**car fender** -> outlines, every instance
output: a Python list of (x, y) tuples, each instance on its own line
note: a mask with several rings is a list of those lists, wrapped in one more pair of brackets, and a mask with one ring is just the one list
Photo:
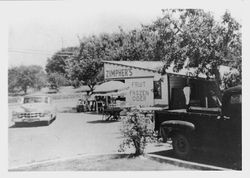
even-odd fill
[(170, 121), (165, 121), (161, 123), (160, 130), (160, 134), (162, 137), (164, 141), (165, 141), (172, 136), (173, 136), (174, 132), (179, 131), (177, 132), (192, 133), (195, 129), (195, 125), (193, 123), (185, 121), (177, 120), (168, 120)]

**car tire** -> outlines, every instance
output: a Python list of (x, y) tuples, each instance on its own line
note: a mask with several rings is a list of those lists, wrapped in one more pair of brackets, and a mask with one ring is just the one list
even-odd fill
[(192, 149), (192, 145), (189, 137), (185, 134), (180, 133), (176, 133), (172, 138), (172, 143), (174, 152), (178, 158), (185, 159), (189, 159), (191, 155)]

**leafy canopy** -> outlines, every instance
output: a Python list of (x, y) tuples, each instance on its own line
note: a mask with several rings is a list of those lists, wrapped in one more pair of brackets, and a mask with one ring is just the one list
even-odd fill
[(46, 85), (46, 75), (44, 72), (42, 66), (32, 65), (30, 66), (22, 66), (10, 68), (8, 71), (8, 88), (9, 92), (19, 92), (21, 91), (25, 93), (26, 95), (28, 87), (29, 88), (40, 89), (44, 86)]
[[(168, 68), (172, 63), (177, 71), (185, 67), (197, 67), (197, 74), (201, 72), (207, 74), (208, 78), (214, 75), (219, 80), (218, 66), (223, 64), (238, 68), (241, 71), (241, 60), (241, 25), (232, 18), (229, 12), (227, 12), (223, 15), (221, 23), (215, 21), (211, 13), (198, 9), (183, 9), (171, 10), (167, 9), (163, 11), (163, 17), (158, 19), (151, 25), (146, 27), (151, 31), (159, 35), (161, 41), (160, 44), (161, 54), (160, 58), (166, 62), (164, 68)], [(187, 59), (189, 63), (186, 63)]]

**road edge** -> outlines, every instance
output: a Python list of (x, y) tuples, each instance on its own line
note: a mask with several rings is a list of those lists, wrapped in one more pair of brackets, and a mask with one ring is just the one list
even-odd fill
[(149, 158), (149, 159), (164, 163), (166, 163), (181, 167), (189, 168), (195, 170), (200, 170), (217, 171), (234, 171), (234, 170), (221, 167), (214, 166), (205, 164), (192, 162), (178, 159), (167, 157), (158, 155), (150, 154), (151, 153), (147, 154), (146, 153), (145, 157)]
[[(156, 155), (148, 153), (143, 155), (143, 156), (147, 158), (161, 163), (165, 163), (181, 167), (187, 168), (191, 170), (198, 170), (217, 171), (236, 171), (234, 170), (225, 168), (209, 165), (187, 161), (177, 159), (173, 158)], [(62, 158), (53, 159), (31, 163), (15, 166), (8, 168), (8, 171), (11, 172), (19, 172), (18, 168), (19, 169), (22, 169), (28, 167), (41, 165), (46, 164), (55, 163), (59, 162), (72, 160), (77, 159), (81, 159), (93, 157), (106, 157), (104, 156), (123, 158), (127, 157), (132, 154), (130, 153), (103, 153), (99, 154), (83, 154), (75, 156)]]

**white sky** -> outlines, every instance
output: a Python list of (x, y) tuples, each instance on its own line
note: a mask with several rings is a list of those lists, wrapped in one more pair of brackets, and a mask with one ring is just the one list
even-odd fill
[[(125, 30), (130, 30), (140, 26), (140, 24), (149, 23), (161, 16), (161, 9), (166, 8), (173, 8), (177, 7), (182, 8), (188, 7), (195, 8), (205, 8), (214, 13), (217, 18), (225, 12), (226, 7), (214, 6), (210, 7), (206, 5), (199, 6), (190, 4), (183, 7), (183, 3), (179, 3), (178, 6), (169, 4), (170, 1), (155, 0), (155, 1), (135, 1), (130, 0), (124, 1), (114, 1), (110, 0), (100, 1), (92, 1), (94, 0), (81, 2), (76, 1), (72, 2), (66, 1), (26, 2), (16, 3), (18, 2), (12, 3), (9, 9), (8, 20), (9, 25), (8, 66), (25, 65), (35, 64), (45, 66), (47, 58), (63, 47), (76, 46), (79, 44), (77, 36), (96, 35), (103, 32), (113, 32), (118, 31), (118, 26), (122, 26)], [(229, 10), (236, 19), (241, 19), (241, 11), (233, 6), (234, 7)]]
[[(16, 3), (11, 6), (11, 12), (9, 19), (9, 66), (37, 64), (40, 65), (45, 66), (47, 58), (51, 56), (55, 52), (61, 49), (61, 47), (75, 46), (79, 44), (77, 36), (83, 37), (81, 36), (88, 35), (97, 34), (104, 32), (114, 32), (118, 30), (118, 26), (121, 26), (125, 29), (129, 30), (140, 26), (141, 23), (149, 23), (161, 16), (161, 8), (169, 8), (164, 1), (159, 1), (159, 3), (152, 3), (155, 1), (144, 1), (144, 4), (138, 3), (131, 1), (108, 1), (104, 3), (100, 1), (79, 2), (57, 1), (53, 1), (51, 2), (37, 2), (33, 3), (29, 2)], [(217, 8), (207, 8), (211, 11), (214, 12), (216, 16), (220, 16), (225, 12), (225, 8)], [(239, 20), (241, 17), (237, 8), (231, 8), (230, 13)]]

